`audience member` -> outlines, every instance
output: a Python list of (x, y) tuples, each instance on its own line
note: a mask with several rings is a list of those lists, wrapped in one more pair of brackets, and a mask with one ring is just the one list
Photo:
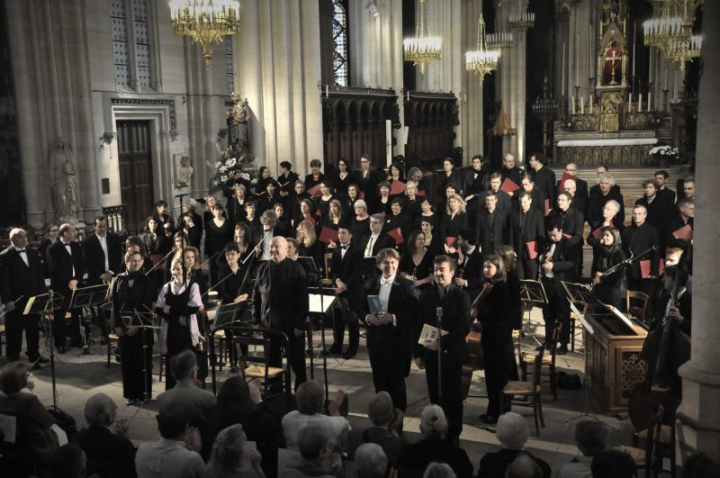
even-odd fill
[(543, 478), (543, 472), (541, 468), (534, 459), (524, 452), (519, 454), (507, 468), (504, 477), (507, 478)]
[(416, 476), (423, 472), (430, 463), (435, 462), (447, 463), (455, 473), (458, 478), (467, 478), (472, 476), (473, 467), (467, 454), (464, 450), (446, 438), (448, 431), (448, 422), (442, 408), (437, 405), (428, 405), (422, 410), (420, 428), (423, 436), (422, 440), (406, 448), (399, 456), (397, 466), (400, 478), (411, 476)]
[[(87, 460), (84, 451), (76, 444), (67, 444), (54, 451), (51, 457), (48, 478), (85, 478), (87, 476), (86, 464)], [(93, 474), (90, 478), (96, 477), (99, 475)], [(116, 475), (120, 477), (125, 475)]]
[(385, 452), (378, 444), (372, 443), (364, 443), (356, 450), (355, 457), (355, 461), (358, 478), (384, 478), (386, 475), (386, 471), (388, 464), (388, 459)]
[(720, 478), (720, 464), (706, 455), (705, 453), (696, 453), (687, 458), (683, 470), (683, 478)]
[(135, 463), (136, 449), (127, 436), (128, 428), (124, 419), (116, 420), (117, 406), (111, 397), (104, 393), (97, 393), (87, 401), (84, 410), (85, 419), (89, 427), (73, 435), (71, 441), (81, 447), (87, 459), (87, 474), (97, 473), (102, 476), (111, 476), (132, 478), (136, 476)]
[[(222, 430), (217, 436), (214, 442), (210, 459), (205, 469), (204, 478), (248, 478), (251, 476), (265, 478), (265, 475), (260, 465), (262, 456), (255, 448), (246, 452), (244, 448), (247, 439), (241, 424), (235, 424)], [(243, 470), (242, 465), (246, 454), (249, 455), (249, 460), (253, 473), (249, 474)]]
[[(303, 458), (297, 468), (286, 470), (282, 473), (281, 478), (335, 478), (337, 474), (332, 472), (333, 464), (332, 441), (327, 428), (320, 425), (314, 425), (301, 428), (297, 435), (297, 449)], [(305, 385), (313, 382), (306, 382)]]
[(598, 453), (593, 457), (591, 465), (592, 474), (592, 478), (635, 478), (637, 475), (637, 467), (635, 461), (629, 454), (615, 450), (606, 450)]
[(497, 425), (496, 435), (502, 446), (499, 451), (486, 453), (480, 460), (478, 474), (478, 478), (504, 476), (508, 467), (521, 453), (525, 453), (534, 460), (541, 469), (543, 478), (550, 478), (551, 474), (551, 467), (543, 460), (535, 457), (523, 449), (528, 438), (528, 428), (525, 419), (520, 415), (514, 412), (509, 412), (500, 416)]
[(349, 440), (349, 451), (355, 450), (363, 443), (373, 443), (379, 445), (386, 455), (389, 466), (394, 466), (400, 454), (409, 444), (403, 437), (398, 436), (397, 431), (402, 426), (403, 418), (403, 412), (399, 409), (395, 408), (391, 397), (388, 392), (383, 391), (376, 394), (370, 401), (368, 407), (368, 416), (373, 424), (369, 428), (350, 435)]
[(455, 478), (457, 476), (453, 470), (448, 464), (444, 463), (433, 462), (428, 466), (423, 474), (423, 478)]
[(574, 458), (568, 463), (562, 466), (558, 473), (557, 478), (589, 478), (592, 476), (591, 465), (593, 457), (598, 453), (606, 449), (607, 429), (603, 423), (589, 420), (583, 420), (576, 425), (575, 434), (576, 444), (582, 455)]

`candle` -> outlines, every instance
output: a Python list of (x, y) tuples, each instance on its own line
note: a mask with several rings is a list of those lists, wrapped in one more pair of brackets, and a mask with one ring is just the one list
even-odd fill
[(636, 71), (636, 48), (637, 40), (636, 42), (637, 30), (637, 21), (634, 22), (633, 37), (633, 46), (632, 57), (633, 55), (632, 64), (632, 76), (635, 77)]
[(325, 94), (326, 98), (329, 98), (329, 87), (327, 84), (325, 87)]
[(648, 95), (648, 102), (647, 111), (649, 112), (651, 111), (652, 93), (653, 92), (649, 92)]
[(589, 109), (591, 114), (592, 114), (593, 104), (593, 96), (591, 93), (589, 101)]
[(632, 104), (632, 93), (629, 93), (629, 96), (628, 103), (630, 107)]
[(410, 90), (408, 90), (407, 93), (407, 101), (410, 101)]
[(388, 168), (392, 162), (392, 124), (391, 120), (386, 120), (385, 124), (386, 126), (386, 159)]
[(664, 85), (663, 90), (668, 90), (668, 69), (666, 64), (665, 72)]
[(584, 97), (580, 97), (580, 113), (583, 114), (584, 114)]
[(562, 47), (562, 58), (561, 79), (561, 97), (564, 97), (565, 93), (565, 78), (566, 74), (565, 69), (565, 54), (566, 46), (565, 42), (563, 42)]
[(641, 112), (642, 110), (642, 93), (639, 94), (638, 105), (638, 112)]
[(573, 116), (576, 112), (575, 102), (575, 98), (573, 94), (571, 97), (572, 112)]
[(576, 34), (576, 39), (575, 56), (576, 76), (575, 87), (579, 86), (579, 43), (579, 34)]

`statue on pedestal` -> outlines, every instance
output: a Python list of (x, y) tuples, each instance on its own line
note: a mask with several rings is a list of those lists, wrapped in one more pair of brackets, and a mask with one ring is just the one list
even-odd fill
[(76, 160), (71, 146), (62, 138), (58, 138), (51, 154), (51, 162), (54, 172), (55, 209), (57, 218), (61, 221), (69, 221), (73, 222), (77, 220), (77, 213), (79, 201)]

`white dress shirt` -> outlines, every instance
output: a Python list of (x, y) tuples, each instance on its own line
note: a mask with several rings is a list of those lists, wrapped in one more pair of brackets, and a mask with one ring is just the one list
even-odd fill
[(107, 236), (98, 236), (96, 235), (99, 241), (99, 242), (104, 254), (104, 271), (107, 272), (111, 272), (113, 271), (109, 271), (109, 260), (107, 244)]
[(373, 256), (373, 248), (376, 241), (379, 236), (379, 232), (378, 234), (372, 234), (369, 239), (366, 247), (364, 253), (364, 258), (372, 258)]
[(13, 245), (13, 248), (17, 251), (19, 255), (26, 265), (26, 266), (30, 267), (26, 249), (21, 249)]

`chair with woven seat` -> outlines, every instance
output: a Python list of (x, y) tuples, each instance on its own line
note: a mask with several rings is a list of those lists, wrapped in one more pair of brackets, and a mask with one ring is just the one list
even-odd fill
[[(549, 354), (543, 354), (543, 365), (547, 367), (547, 374), (541, 371), (541, 375), (548, 375), (549, 382), (554, 400), (557, 400), (557, 382), (556, 365), (557, 345), (562, 327), (562, 323), (558, 322), (555, 323), (552, 334), (552, 346)], [(521, 380), (527, 381), (527, 367), (529, 363), (533, 363), (539, 352), (533, 351), (529, 351), (520, 353)]]
[[(500, 394), (500, 410), (504, 409), (503, 403), (507, 400), (512, 404), (516, 406), (523, 406), (532, 407), (536, 430), (536, 436), (540, 437), (539, 424), (545, 427), (544, 419), (542, 410), (541, 393), (541, 370), (545, 351), (541, 350), (536, 356), (534, 361), (532, 381), (509, 381)], [(529, 403), (525, 402), (517, 402), (513, 401), (513, 397), (524, 397), (526, 400), (531, 399)]]
[(658, 445), (661, 440), (661, 432), (664, 413), (664, 406), (660, 405), (656, 413), (651, 417), (645, 438), (645, 447), (641, 448), (636, 446), (627, 446), (623, 445), (615, 447), (615, 449), (629, 454), (633, 459), (639, 469), (645, 469), (645, 474), (646, 478), (657, 477), (662, 467), (662, 459), (660, 454)]
[[(270, 366), (265, 359), (265, 351), (269, 349), (271, 341), (270, 338), (263, 335), (257, 334), (248, 335), (237, 333), (234, 336), (234, 342), (242, 372), (246, 378), (253, 378), (262, 380), (265, 388), (265, 395), (267, 396), (269, 381), (275, 379), (282, 377), (286, 377), (287, 368)], [(255, 351), (252, 353), (243, 354), (243, 345), (248, 346), (253, 346)], [(285, 383), (285, 387), (290, 387), (290, 383)], [(258, 347), (262, 350), (257, 352)]]
[[(632, 291), (628, 290), (626, 297), (626, 310), (629, 316), (636, 318), (644, 322), (646, 317), (649, 299), (649, 296), (645, 293), (638, 291)], [(634, 302), (637, 305), (633, 305)]]

